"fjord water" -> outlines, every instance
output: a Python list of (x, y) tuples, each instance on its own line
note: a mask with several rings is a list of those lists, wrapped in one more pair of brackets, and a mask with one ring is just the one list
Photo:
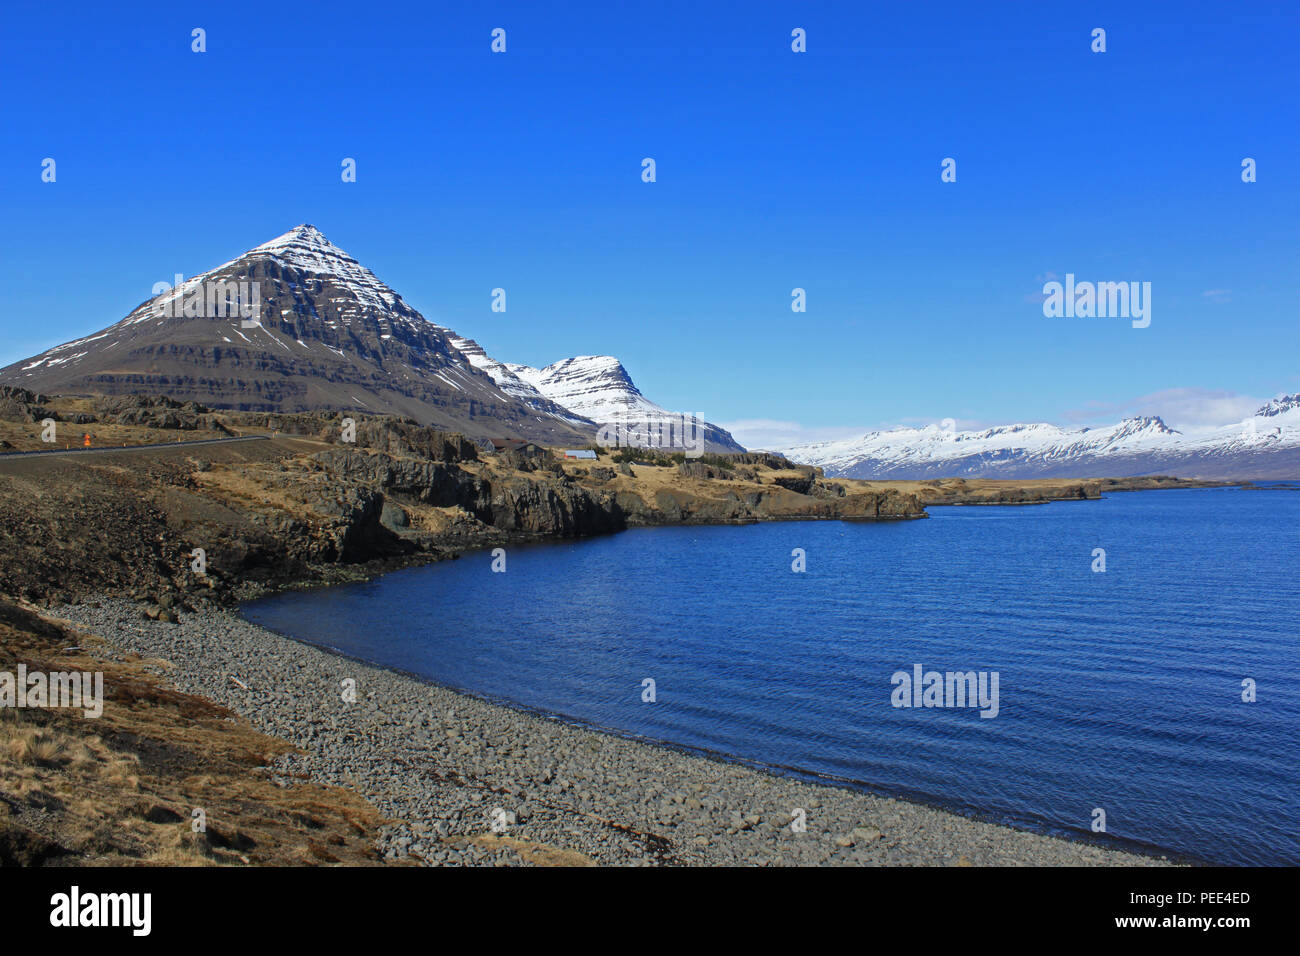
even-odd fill
[[(1211, 863), (1300, 864), (1300, 592), (1295, 555), (1300, 526), (1300, 490), (1205, 489), (1114, 494), (1101, 502), (1057, 502), (1039, 507), (932, 507), (930, 520), (892, 523), (807, 522), (645, 529), (576, 542), (509, 549), (506, 573), (493, 573), (488, 552), (327, 590), (274, 596), (245, 606), (246, 617), (278, 632), (478, 694), (622, 732), (857, 784), (1048, 832), (1089, 836), (1096, 807), (1105, 810), (1107, 837)], [(895, 708), (891, 675), (918, 665), (925, 670), (999, 672), (999, 713), (987, 720), (974, 708)], [(1258, 702), (1242, 702), (1244, 678), (1257, 682)], [(643, 679), (654, 678), (657, 701), (642, 702)], [(806, 551), (806, 573), (791, 571), (795, 548)], [(1105, 548), (1106, 571), (1093, 572), (1093, 549)]]

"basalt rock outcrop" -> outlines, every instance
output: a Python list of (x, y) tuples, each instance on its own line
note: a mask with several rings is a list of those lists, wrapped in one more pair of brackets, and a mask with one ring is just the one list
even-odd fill
[(917, 518), (925, 516), (922, 504), (914, 495), (890, 491), (818, 496), (806, 495), (777, 486), (752, 490), (727, 489), (708, 495), (677, 489), (658, 489), (649, 499), (634, 491), (618, 491), (615, 500), (630, 525), (745, 523), (770, 520), (830, 519), (868, 519), (879, 520)]
[(225, 430), (217, 418), (205, 407), (195, 402), (180, 402), (165, 396), (122, 395), (97, 397), (92, 404), (95, 415), (83, 424), (96, 421), (128, 426), (168, 430), (191, 431), (201, 429)]
[(333, 479), (368, 488), (397, 502), (418, 503), (440, 508), (459, 507), (487, 526), (501, 530), (567, 537), (606, 533), (623, 529), (627, 524), (611, 495), (592, 492), (566, 476), (548, 471), (485, 477), (459, 468), (455, 463), (419, 459), (353, 449), (337, 449), (310, 456)]
[(624, 529), (627, 525), (626, 518), (615, 497), (607, 493), (594, 494), (576, 483), (547, 478), (541, 480), (520, 478), (499, 482), (493, 491), (491, 506), (491, 524), (502, 530), (571, 537), (607, 533)]
[[(238, 599), (282, 585), (332, 581), (393, 567), (517, 541), (604, 534), (635, 526), (687, 523), (734, 523), (789, 519), (886, 519), (924, 516), (919, 498), (892, 490), (851, 493), (808, 468), (789, 480), (789, 470), (747, 482), (737, 470), (710, 464), (680, 472), (675, 465), (570, 468), (550, 455), (529, 458), (525, 470), (503, 454), (483, 458), (465, 437), (400, 420), (356, 415), (347, 437), (342, 415), (270, 416), (264, 426), (307, 437), (202, 446), (202, 453), (112, 452), (85, 458), (55, 456), (12, 463), (0, 489), (0, 591), (35, 601), (106, 592), (145, 599), (162, 614), (164, 598), (176, 606)], [(121, 398), (98, 406), (104, 416), (198, 416), (210, 414), (200, 405)], [(225, 414), (232, 429), (248, 428), (252, 413)], [(8, 400), (31, 406), (37, 396), (7, 395)]]
[[(366, 418), (359, 421), (354, 419), (354, 445), (393, 455), (440, 462), (466, 462), (479, 460), (476, 445), (460, 434), (421, 426), (408, 419), (386, 419)], [(334, 442), (343, 442), (343, 415), (332, 420), (318, 433), (323, 440)]]
[(19, 387), (0, 385), (0, 420), (28, 423), (38, 422), (47, 418), (58, 419), (58, 415), (45, 407), (49, 400), (46, 396)]

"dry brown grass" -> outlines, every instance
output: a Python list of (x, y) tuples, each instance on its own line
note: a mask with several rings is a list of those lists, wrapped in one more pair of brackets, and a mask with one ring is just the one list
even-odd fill
[(147, 444), (171, 443), (178, 440), (187, 441), (229, 438), (227, 434), (213, 430), (178, 431), (96, 423), (79, 425), (63, 421), (58, 422), (56, 428), (57, 441), (52, 445), (41, 440), (42, 428), (40, 422), (31, 423), (0, 421), (0, 439), (7, 441), (14, 447), (3, 451), (28, 451), (71, 450), (83, 447), (84, 435), (91, 434), (91, 447), (117, 447)]
[[(378, 863), (371, 844), (381, 819), (373, 807), (349, 791), (303, 781), (282, 788), (273, 781), (266, 765), (291, 745), (260, 733), (216, 704), (168, 689), (152, 671), (158, 661), (112, 661), (99, 657), (97, 640), (51, 624), (0, 600), (0, 670), (13, 671), (20, 659), (32, 670), (102, 670), (106, 695), (102, 717), (91, 720), (65, 710), (0, 710), (0, 863), (32, 864), (69, 857), (88, 865), (325, 865)], [(195, 833), (190, 824), (195, 807), (206, 812), (207, 831)]]
[(224, 466), (214, 465), (209, 471), (195, 472), (193, 478), (205, 495), (228, 506), (253, 510), (270, 510), (302, 519), (310, 518), (314, 514), (303, 502), (267, 485), (265, 479), (273, 465), (245, 466)]
[(92, 758), (91, 750), (81, 740), (43, 728), (18, 725), (12, 718), (0, 726), (0, 740), (8, 759), (17, 764), (44, 767), (79, 767)]

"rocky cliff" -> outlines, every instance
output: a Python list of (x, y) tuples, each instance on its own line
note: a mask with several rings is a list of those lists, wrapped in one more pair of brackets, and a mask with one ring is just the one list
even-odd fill
[[(549, 457), (482, 456), (465, 437), (397, 419), (358, 417), (354, 442), (343, 442), (340, 416), (221, 413), (212, 424), (233, 432), (272, 426), (280, 437), (245, 443), (0, 460), (0, 530), (7, 543), (0, 561), (0, 592), (38, 601), (106, 591), (146, 599), (164, 616), (173, 605), (233, 600), (281, 585), (339, 580), (413, 562), (453, 557), (465, 550), (544, 538), (605, 534), (636, 525), (828, 518), (880, 519), (924, 516), (919, 498), (891, 490), (853, 491), (779, 458), (735, 469), (692, 466), (566, 462)], [(213, 413), (140, 399), (121, 411), (183, 431), (190, 418)], [(199, 550), (205, 567), (194, 570)]]

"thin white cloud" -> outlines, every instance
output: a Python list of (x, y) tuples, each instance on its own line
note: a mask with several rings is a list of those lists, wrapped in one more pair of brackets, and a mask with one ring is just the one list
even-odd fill
[(872, 429), (865, 427), (858, 428), (846, 427), (809, 427), (798, 422), (760, 418), (754, 418), (717, 423), (730, 432), (746, 448), (779, 448), (807, 442), (836, 440), (859, 436)]
[(1091, 402), (1084, 408), (1067, 411), (1064, 416), (1069, 422), (1077, 424), (1106, 424), (1122, 418), (1147, 415), (1158, 416), (1174, 429), (1185, 430), (1213, 427), (1239, 422), (1251, 416), (1267, 399), (1235, 393), (1230, 391), (1195, 388), (1172, 388), (1120, 402)]
[[(757, 418), (717, 423), (735, 437), (745, 447), (753, 449), (777, 449), (810, 442), (835, 441), (860, 437), (870, 432), (888, 430), (902, 427), (921, 428), (930, 425), (942, 426), (950, 419), (909, 417), (890, 423), (865, 424), (855, 427), (842, 427), (836, 426), (814, 427), (793, 421)], [(968, 430), (989, 427), (987, 423), (969, 419), (953, 418), (956, 430)]]

